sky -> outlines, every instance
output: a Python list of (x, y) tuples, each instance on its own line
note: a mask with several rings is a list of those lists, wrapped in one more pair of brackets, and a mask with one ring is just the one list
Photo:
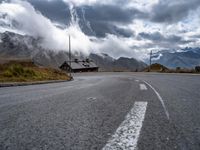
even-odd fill
[(151, 50), (156, 51), (166, 50), (173, 51), (179, 51), (186, 47), (200, 47), (200, 0), (117, 0), (23, 0), (0, 0), (0, 32), (10, 31), (31, 36), (42, 39), (41, 46), (47, 49), (51, 49), (56, 51), (68, 49), (68, 37), (70, 34), (72, 41), (72, 49), (74, 53), (79, 53), (87, 55), (91, 53), (106, 53), (116, 58), (123, 57), (133, 57), (142, 60), (146, 59)]

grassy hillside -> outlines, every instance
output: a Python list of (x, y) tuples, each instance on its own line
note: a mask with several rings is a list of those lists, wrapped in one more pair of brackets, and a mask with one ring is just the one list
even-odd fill
[(70, 78), (66, 73), (59, 70), (54, 69), (50, 68), (39, 67), (37, 66), (32, 62), (28, 60), (12, 60), (0, 64), (0, 82), (30, 82), (35, 81), (54, 80), (70, 80)]
[(170, 70), (168, 68), (160, 64), (156, 63), (154, 64), (153, 64), (149, 67), (145, 68), (144, 72), (145, 70), (145, 72), (149, 72), (150, 67), (151, 68), (151, 72), (167, 72)]

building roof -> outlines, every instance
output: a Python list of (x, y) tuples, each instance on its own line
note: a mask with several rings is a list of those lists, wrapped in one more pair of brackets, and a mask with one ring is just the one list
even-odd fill
[[(86, 59), (88, 60), (84, 60), (82, 61), (76, 60), (71, 62), (71, 69), (83, 69), (94, 68), (98, 68), (98, 66), (91, 60), (90, 60)], [(69, 66), (69, 61), (64, 62), (67, 63)]]

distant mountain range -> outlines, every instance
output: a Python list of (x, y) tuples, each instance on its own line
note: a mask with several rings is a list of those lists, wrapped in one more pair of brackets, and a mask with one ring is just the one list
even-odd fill
[[(20, 35), (15, 33), (9, 32), (3, 32), (5, 33), (0, 33), (0, 59), (3, 58), (17, 58), (32, 59), (36, 64), (50, 67), (57, 68), (65, 61), (68, 60), (68, 53), (65, 51), (54, 51), (45, 49), (40, 46), (41, 40), (40, 38), (36, 39), (30, 36), (24, 35)], [(144, 62), (136, 60), (137, 59), (132, 58), (128, 58), (122, 57), (118, 59), (115, 59), (106, 54), (90, 54), (89, 58), (96, 62), (102, 71), (138, 71), (142, 70), (147, 66)], [(79, 56), (79, 59), (84, 59), (84, 56)], [(78, 57), (72, 56), (72, 60)]]
[[(10, 32), (0, 33), (0, 58), (19, 58), (32, 59), (36, 64), (50, 67), (57, 68), (65, 61), (68, 60), (68, 53), (65, 51), (54, 51), (42, 48), (40, 45), (42, 39), (36, 39), (30, 36), (17, 34)], [(166, 51), (160, 51), (154, 54), (153, 63), (158, 63), (170, 68), (182, 67), (183, 68), (193, 68), (200, 65), (200, 48), (188, 48), (187, 48), (176, 51), (164, 50)], [(118, 59), (113, 58), (107, 54), (99, 53), (101, 54), (96, 54), (92, 53), (88, 57), (95, 61), (102, 71), (138, 71), (142, 70), (148, 66), (145, 63), (134, 58), (128, 58), (122, 57)], [(79, 56), (79, 59), (84, 59), (84, 56)], [(78, 58), (73, 55), (72, 59)]]
[(195, 68), (195, 66), (199, 66), (200, 64), (200, 48), (188, 48), (187, 46), (187, 48), (179, 50), (179, 51), (170, 52), (169, 50), (163, 51), (158, 52), (154, 54), (154, 58), (153, 63), (159, 63), (169, 68), (174, 68), (178, 67), (187, 68)]
[(147, 66), (144, 62), (137, 60), (134, 58), (130, 58), (120, 57), (119, 59), (115, 59), (110, 56), (107, 54), (102, 53), (100, 54), (90, 54), (90, 56), (89, 57), (96, 62), (96, 63), (102, 70), (103, 71), (141, 71)]

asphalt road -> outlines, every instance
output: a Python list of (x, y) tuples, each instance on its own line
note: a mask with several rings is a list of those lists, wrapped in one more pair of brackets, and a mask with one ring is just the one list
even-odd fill
[(186, 150), (200, 150), (200, 75), (166, 74), (125, 73), (89, 73), (87, 74), (75, 74), (75, 81), (68, 82), (49, 84), (14, 87), (0, 88), (0, 150), (62, 150), (94, 150), (102, 149), (106, 150), (119, 149), (158, 150), (171, 150), (175, 149)]

